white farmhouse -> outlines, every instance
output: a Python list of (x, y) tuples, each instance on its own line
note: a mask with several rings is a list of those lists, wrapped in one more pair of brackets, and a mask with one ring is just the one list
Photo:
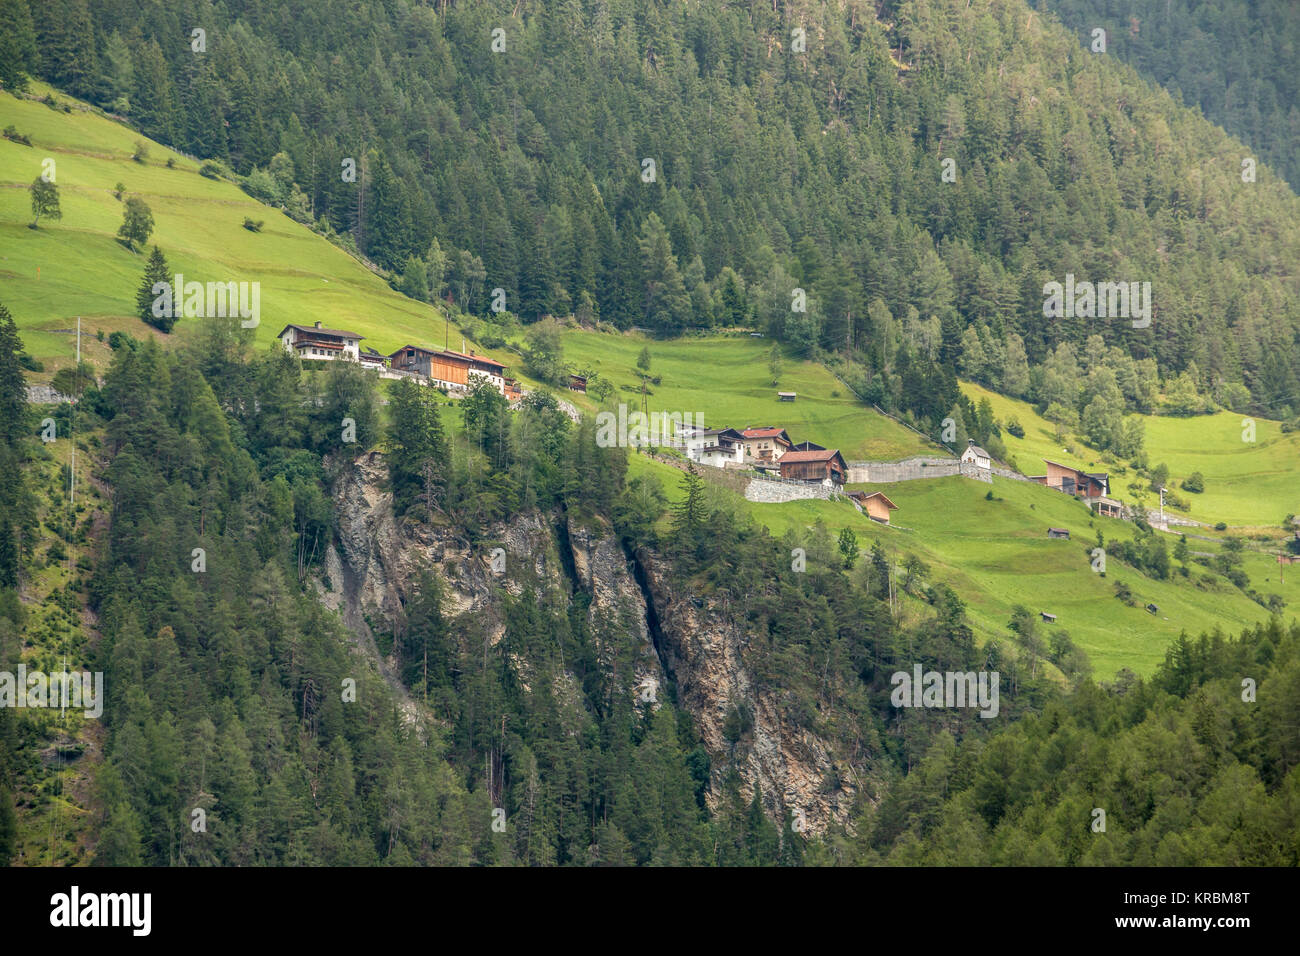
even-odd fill
[(742, 464), (744, 460), (745, 442), (744, 436), (738, 431), (730, 428), (712, 429), (682, 428), (681, 439), (688, 458), (697, 463), (723, 468), (730, 462)]
[(312, 327), (289, 324), (278, 335), (286, 350), (296, 353), (301, 359), (330, 361), (341, 358), (352, 361), (360, 361), (359, 342), (364, 337), (349, 331), (323, 328), (319, 320)]

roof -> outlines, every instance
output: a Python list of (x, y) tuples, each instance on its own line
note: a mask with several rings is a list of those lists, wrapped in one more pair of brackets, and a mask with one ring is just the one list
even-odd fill
[(864, 495), (861, 500), (864, 502), (873, 498), (880, 498), (890, 509), (897, 510), (898, 506), (893, 503), (887, 496), (880, 492), (875, 492), (873, 493)]
[(1048, 532), (1050, 534), (1064, 534), (1068, 535), (1069, 533), (1068, 529), (1061, 528), (1049, 527)]
[(742, 438), (741, 433), (732, 428), (722, 428), (718, 429), (704, 430), (695, 431), (692, 437), (699, 438), (717, 436), (724, 436), (731, 437), (735, 440)]
[(971, 441), (968, 444), (968, 450), (973, 452), (980, 457), (991, 458), (992, 456), (984, 449)]
[(283, 336), (284, 332), (293, 329), (305, 333), (357, 340), (361, 340), (364, 336), (345, 330), (323, 328), (314, 326), (304, 326), (293, 324), (288, 324), (278, 333), (277, 338)]
[(798, 393), (794, 392), (790, 392), (778, 391), (778, 396), (794, 396)]
[(484, 356), (476, 355), (470, 355), (452, 350), (445, 350), (438, 354), (447, 355), (504, 369), (509, 366)]
[(820, 450), (824, 450), (825, 447), (811, 441), (804, 441), (793, 445), (793, 449), (797, 451)]
[(820, 450), (805, 450), (791, 451), (782, 456), (780, 460), (781, 464), (791, 463), (828, 461), (836, 457), (841, 457), (837, 449), (822, 449)]
[(756, 428), (746, 428), (741, 433), (743, 437), (752, 439), (757, 438), (783, 438), (788, 441), (788, 436), (783, 428), (767, 426)]
[(389, 354), (389, 358), (394, 357), (403, 352), (412, 351), (433, 355), (437, 353), (430, 349), (418, 346), (408, 344)]
[(1079, 468), (1067, 465), (1048, 459), (1042, 459), (1047, 465), (1055, 465), (1056, 467), (1095, 479), (1105, 479), (1108, 477), (1107, 473), (1088, 473)]

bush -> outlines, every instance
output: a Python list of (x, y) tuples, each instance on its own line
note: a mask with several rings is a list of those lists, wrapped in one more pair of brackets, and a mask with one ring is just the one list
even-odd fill
[(175, 157), (168, 157), (166, 164), (166, 168), (171, 169), (175, 168)]
[(1017, 417), (1013, 416), (1007, 422), (1005, 426), (1007, 432), (1017, 438), (1024, 438), (1025, 432), (1023, 427), (1019, 422)]
[(205, 162), (200, 166), (199, 173), (203, 177), (216, 180), (222, 177), (222, 169), (219, 164), (212, 162)]
[(1223, 531), (1227, 529), (1227, 526), (1225, 522), (1220, 521), (1214, 525), (1214, 529), (1218, 531)]
[(135, 352), (140, 342), (128, 333), (121, 331), (114, 331), (108, 335), (108, 344), (110, 348), (115, 351), (124, 348)]
[(133, 161), (142, 164), (146, 164), (149, 154), (149, 150), (147, 146), (143, 141), (137, 140), (135, 143), (135, 148), (132, 157)]
[(1191, 474), (1180, 483), (1183, 490), (1194, 493), (1203, 493), (1204, 489), (1204, 479), (1202, 474), (1198, 471)]
[(248, 217), (245, 217), (243, 223), (243, 227), (248, 230), (256, 233), (261, 231), (264, 224), (264, 220), (259, 220), (255, 221)]
[(3, 130), (3, 137), (13, 142), (28, 146), (32, 145), (30, 139), (25, 135), (18, 133), (15, 127), (11, 124)]
[(21, 367), (26, 370), (36, 372), (44, 372), (44, 364), (25, 352), (18, 353), (18, 361)]

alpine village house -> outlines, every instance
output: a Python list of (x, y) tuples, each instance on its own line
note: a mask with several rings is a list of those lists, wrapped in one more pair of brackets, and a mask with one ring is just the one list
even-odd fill
[(522, 390), (516, 381), (506, 376), (507, 366), (485, 356), (446, 350), (437, 351), (409, 344), (386, 356), (371, 348), (360, 349), (361, 335), (345, 330), (324, 328), (320, 321), (311, 326), (287, 324), (278, 337), (286, 349), (306, 361), (332, 361), (338, 359), (359, 362), (363, 368), (378, 370), (384, 378), (412, 377), (421, 383), (452, 392), (467, 393), (474, 379), (486, 380), (513, 403), (522, 397)]

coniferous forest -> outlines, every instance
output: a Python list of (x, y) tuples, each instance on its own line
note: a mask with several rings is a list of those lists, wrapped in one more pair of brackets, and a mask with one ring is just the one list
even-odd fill
[[(1068, 633), (1022, 605), (997, 639), (977, 639), (976, 613), (953, 572), (824, 526), (765, 525), (748, 503), (685, 461), (668, 482), (625, 447), (608, 447), (540, 355), (557, 318), (574, 328), (666, 340), (726, 332), (772, 340), (772, 379), (783, 359), (830, 368), (863, 414), (890, 413), (928, 435), (951, 415), (998, 457), (1001, 423), (961, 391), (965, 380), (1072, 424), (1093, 449), (1146, 465), (1141, 416), (1231, 412), (1300, 427), (1300, 114), (1296, 72), (1300, 19), (1292, 4), (1152, 0), (510, 0), (0, 0), (0, 87), (13, 96), (45, 83), (179, 152), (343, 249), (401, 293), (457, 320), (490, 349), (519, 333), (530, 387), (516, 402), (488, 384), (455, 393), (366, 373), (357, 362), (309, 362), (225, 318), (111, 337), (105, 366), (61, 371), (62, 405), (28, 402), (38, 372), (19, 317), (0, 304), (0, 671), (74, 664), (104, 674), (104, 712), (92, 731), (69, 733), (62, 716), (0, 707), (0, 865), (193, 866), (1300, 866), (1300, 622), (1277, 605), (1266, 623), (1181, 634), (1152, 673), (1099, 673)], [(1043, 287), (1068, 275), (1155, 286), (1153, 322), (1045, 318)], [(1001, 674), (999, 720), (968, 710), (899, 708), (890, 676), (913, 669)], [(1170, 578), (1164, 544), (1140, 515), (1133, 543), (1113, 541), (1112, 568)], [(74, 806), (90, 808), (67, 844), (23, 831)], [(784, 787), (769, 774), (771, 749), (816, 771)], [(1105, 63), (1088, 48), (1092, 26), (1110, 31)], [(91, 767), (71, 794), (63, 770), (76, 759)], [(1107, 840), (1088, 827), (1096, 807), (1108, 813)], [(42, 433), (72, 437), (79, 464)], [(723, 709), (707, 690), (731, 680)]]

